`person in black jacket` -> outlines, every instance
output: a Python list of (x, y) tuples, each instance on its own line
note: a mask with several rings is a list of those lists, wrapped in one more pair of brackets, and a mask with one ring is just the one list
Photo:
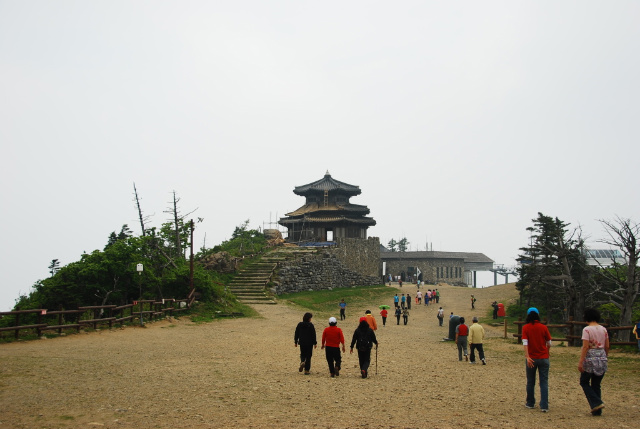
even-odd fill
[(359, 325), (354, 332), (350, 347), (350, 351), (351, 355), (355, 344), (358, 351), (359, 364), (361, 372), (362, 378), (367, 378), (370, 361), (371, 350), (374, 343), (378, 348), (378, 342), (374, 331), (370, 327), (365, 317), (361, 317)]
[(303, 321), (298, 323), (295, 331), (294, 338), (295, 347), (300, 346), (300, 358), (301, 362), (299, 368), (299, 372), (305, 371), (305, 375), (309, 375), (311, 360), (313, 349), (317, 347), (316, 333), (314, 325), (311, 323), (312, 313), (306, 312), (303, 317)]

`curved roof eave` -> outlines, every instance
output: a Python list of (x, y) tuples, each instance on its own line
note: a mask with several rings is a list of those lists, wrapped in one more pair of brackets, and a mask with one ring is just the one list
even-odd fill
[(303, 196), (309, 193), (315, 192), (334, 191), (341, 191), (351, 196), (355, 196), (361, 193), (359, 186), (352, 185), (333, 179), (328, 171), (323, 178), (314, 182), (304, 185), (295, 187), (293, 193)]

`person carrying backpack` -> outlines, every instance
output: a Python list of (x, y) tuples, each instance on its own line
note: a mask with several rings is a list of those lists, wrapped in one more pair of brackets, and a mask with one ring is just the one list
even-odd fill
[(378, 342), (374, 331), (370, 327), (365, 317), (361, 317), (359, 325), (354, 332), (350, 346), (350, 354), (353, 354), (354, 345), (356, 346), (358, 353), (359, 365), (362, 378), (367, 378), (371, 357), (371, 350), (374, 343), (378, 348)]

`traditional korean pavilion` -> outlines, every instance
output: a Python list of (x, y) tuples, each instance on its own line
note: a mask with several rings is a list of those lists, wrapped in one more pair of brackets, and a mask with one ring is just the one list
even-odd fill
[(332, 178), (328, 171), (322, 179), (306, 185), (296, 187), (293, 192), (306, 198), (305, 205), (281, 218), (278, 223), (288, 229), (288, 241), (293, 242), (307, 241), (316, 242), (332, 241), (336, 238), (367, 238), (367, 228), (376, 224), (374, 219), (366, 216), (370, 211), (366, 206), (349, 203), (349, 198), (361, 194), (360, 187), (341, 182)]

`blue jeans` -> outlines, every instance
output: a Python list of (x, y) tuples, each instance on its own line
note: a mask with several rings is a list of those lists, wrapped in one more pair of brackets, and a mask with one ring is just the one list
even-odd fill
[(526, 394), (526, 405), (533, 407), (535, 404), (535, 394), (536, 372), (537, 371), (539, 376), (540, 392), (540, 402), (539, 404), (541, 409), (548, 409), (548, 379), (550, 363), (549, 364), (549, 359), (533, 359), (534, 365), (531, 369), (525, 362), (527, 379)]

